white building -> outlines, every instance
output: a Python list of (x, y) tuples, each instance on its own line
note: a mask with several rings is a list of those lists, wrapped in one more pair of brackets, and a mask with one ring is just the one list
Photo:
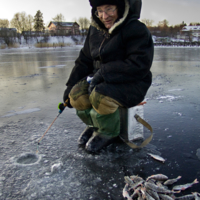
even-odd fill
[(181, 31), (183, 35), (189, 35), (191, 33), (192, 36), (195, 37), (200, 37), (200, 25), (196, 26), (184, 26)]

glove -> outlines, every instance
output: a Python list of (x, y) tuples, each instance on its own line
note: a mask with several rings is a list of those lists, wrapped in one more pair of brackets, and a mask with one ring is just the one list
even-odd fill
[(60, 111), (58, 112), (62, 113), (65, 108), (64, 103), (60, 103), (59, 105), (58, 103), (58, 108)]
[(104, 80), (104, 79), (101, 73), (101, 69), (99, 69), (94, 75), (92, 80), (91, 81), (89, 86), (88, 89), (89, 94), (91, 94), (91, 93), (95, 86), (105, 81)]
[[(73, 108), (70, 103), (69, 94), (72, 88), (72, 86), (68, 86), (66, 90), (64, 92), (63, 99), (64, 103), (67, 99), (68, 100), (67, 107), (72, 108)], [(59, 108), (62, 109), (62, 108), (63, 107)], [(63, 106), (64, 106), (64, 105), (63, 104)]]

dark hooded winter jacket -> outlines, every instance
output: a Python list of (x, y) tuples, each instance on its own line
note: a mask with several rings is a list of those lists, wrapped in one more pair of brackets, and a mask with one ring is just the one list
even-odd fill
[(105, 28), (98, 18), (94, 15), (95, 9), (92, 9), (92, 22), (84, 45), (77, 60), (66, 85), (70, 88), (82, 79), (95, 72), (96, 61), (100, 61), (99, 67), (101, 71), (104, 81), (96, 86), (96, 91), (112, 98), (116, 100), (124, 106), (129, 107), (135, 106), (143, 100), (151, 84), (152, 79), (152, 75), (150, 71), (150, 68), (152, 64), (154, 49), (151, 35), (145, 25), (139, 21), (141, 6), (141, 0), (125, 0), (125, 7), (123, 17), (116, 22), (108, 31)]

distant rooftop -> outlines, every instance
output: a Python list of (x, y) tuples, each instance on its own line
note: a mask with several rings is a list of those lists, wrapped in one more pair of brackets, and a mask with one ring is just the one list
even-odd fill
[(71, 25), (71, 28), (74, 24), (75, 23), (77, 22), (62, 22), (52, 21), (48, 24), (50, 25), (52, 22), (56, 27), (59, 23), (59, 25), (64, 26), (70, 27)]
[(182, 29), (182, 31), (186, 31), (195, 30), (200, 30), (200, 25), (196, 26), (184, 26)]
[(4, 31), (2, 30), (6, 31), (4, 30), (12, 31), (16, 31), (16, 28), (0, 28), (0, 30)]

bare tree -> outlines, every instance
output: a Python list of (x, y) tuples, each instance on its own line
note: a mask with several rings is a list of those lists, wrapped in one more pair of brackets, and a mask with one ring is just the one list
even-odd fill
[(65, 20), (65, 19), (64, 15), (60, 13), (61, 14), (57, 14), (54, 18), (52, 18), (53, 21), (60, 22), (64, 22)]
[(11, 26), (16, 28), (18, 32), (21, 32), (21, 26), (20, 17), (20, 13), (16, 13), (10, 23), (11, 23)]
[(145, 19), (141, 19), (141, 23), (142, 21), (148, 28), (151, 27), (152, 27), (154, 20), (152, 20), (144, 18)]
[(9, 21), (6, 19), (0, 19), (0, 27), (3, 28), (8, 28), (9, 26)]
[(78, 20), (78, 24), (80, 25), (80, 29), (83, 30), (84, 22), (84, 18), (80, 17)]
[(170, 30), (169, 29), (169, 23), (166, 19), (162, 21), (159, 21), (158, 24), (158, 28), (161, 32), (161, 36), (167, 36)]
[(158, 26), (164, 28), (164, 27), (168, 27), (169, 26), (169, 22), (165, 19), (166, 20), (160, 21), (158, 22)]
[(16, 13), (11, 21), (11, 23), (10, 23), (12, 27), (16, 28), (18, 32), (27, 31), (32, 29), (33, 25), (33, 17), (30, 15), (27, 16), (25, 12), (20, 12), (22, 13), (17, 12), (19, 13)]
[(33, 16), (32, 15), (28, 15), (27, 18), (27, 30), (31, 30), (29, 31), (33, 30), (33, 21), (34, 23)]
[(78, 23), (80, 26), (80, 28), (82, 31), (83, 32), (86, 34), (87, 34), (87, 30), (89, 29), (90, 24), (90, 20), (86, 19), (88, 18), (83, 18), (81, 16), (78, 20), (77, 19)]
[(90, 20), (86, 19), (88, 18), (83, 18), (83, 27), (85, 30), (89, 29), (90, 24)]
[(27, 44), (28, 44), (28, 41), (32, 34), (31, 33), (32, 29), (33, 31), (33, 24), (34, 20), (33, 22), (33, 16), (29, 15), (25, 18), (26, 22), (26, 27), (25, 31), (27, 31), (27, 32), (23, 34), (24, 38), (25, 39)]

